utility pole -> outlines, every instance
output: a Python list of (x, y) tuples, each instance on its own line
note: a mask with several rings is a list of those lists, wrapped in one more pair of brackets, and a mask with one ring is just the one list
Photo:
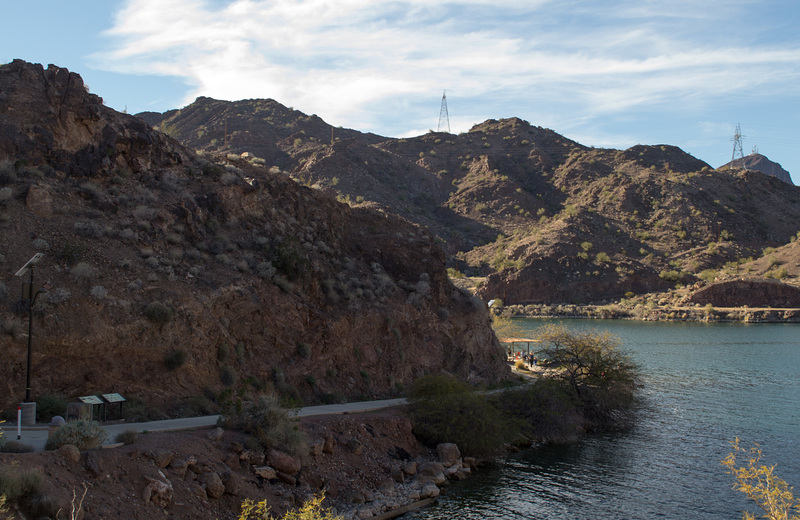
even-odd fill
[(25, 400), (18, 409), (18, 423), (21, 424), (31, 425), (35, 424), (36, 407), (36, 403), (31, 400), (31, 376), (32, 354), (32, 332), (33, 310), (36, 298), (40, 294), (48, 292), (40, 286), (41, 284), (34, 284), (34, 268), (44, 255), (41, 253), (36, 253), (16, 274), (17, 277), (23, 277), (29, 274), (31, 280), (27, 283), (23, 282), (22, 293), (22, 299), (27, 301), (29, 313), (29, 328), (28, 333), (27, 356)]
[(445, 131), (450, 134), (449, 112), (448, 111), (446, 97), (446, 91), (443, 92), (440, 111), (439, 122), (437, 130), (439, 132)]

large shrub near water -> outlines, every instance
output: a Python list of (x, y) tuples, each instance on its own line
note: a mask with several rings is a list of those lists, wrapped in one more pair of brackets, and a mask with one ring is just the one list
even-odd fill
[(456, 443), (465, 455), (484, 457), (499, 453), (505, 444), (515, 439), (519, 431), (518, 425), (498, 407), (491, 396), (477, 392), (474, 388), (452, 376), (437, 375), (420, 377), (412, 387), (408, 395), (409, 405), (409, 415), (413, 425), (415, 435), (423, 442), (430, 445), (446, 442)]

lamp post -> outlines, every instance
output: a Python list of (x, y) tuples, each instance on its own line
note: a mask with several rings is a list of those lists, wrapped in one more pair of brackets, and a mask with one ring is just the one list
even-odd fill
[(23, 282), (22, 293), (22, 299), (28, 300), (29, 320), (27, 355), (26, 384), (25, 398), (24, 402), (20, 405), (20, 422), (29, 425), (35, 424), (36, 407), (36, 403), (31, 400), (31, 373), (32, 351), (32, 333), (33, 309), (36, 298), (40, 293), (46, 293), (47, 291), (41, 288), (41, 284), (34, 284), (34, 268), (44, 255), (41, 253), (36, 253), (16, 274), (16, 276), (23, 277), (28, 274), (30, 275), (30, 282)]

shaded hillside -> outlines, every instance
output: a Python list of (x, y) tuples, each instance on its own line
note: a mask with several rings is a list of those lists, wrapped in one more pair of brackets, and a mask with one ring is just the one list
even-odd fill
[[(485, 121), (463, 134), (430, 133), (414, 138), (394, 139), (351, 133), (331, 145), (317, 119), (298, 116), (280, 129), (256, 115), (263, 101), (252, 100), (235, 104), (252, 131), (263, 126), (265, 132), (292, 132), (293, 139), (282, 138), (275, 144), (283, 155), (279, 165), (264, 161), (304, 185), (333, 193), (350, 204), (382, 208), (430, 228), (445, 248), (450, 266), (468, 274), (489, 276), (478, 292), (483, 299), (500, 298), (510, 303), (564, 302), (583, 303), (668, 289), (678, 283), (693, 283), (703, 270), (720, 268), (739, 257), (757, 256), (763, 248), (783, 245), (797, 230), (800, 217), (800, 190), (769, 176), (750, 170), (716, 170), (672, 145), (635, 146), (625, 150), (587, 148), (552, 131), (515, 119)], [(259, 154), (240, 144), (198, 139), (190, 143), (201, 150)], [(183, 136), (196, 130), (190, 119), (181, 115), (195, 109), (194, 104), (160, 122)]]
[(738, 159), (719, 167), (718, 170), (726, 170), (738, 168), (757, 171), (777, 178), (789, 184), (793, 184), (790, 173), (781, 167), (781, 165), (769, 159), (765, 156), (757, 153), (753, 153), (744, 157), (744, 159)]
[(18, 300), (20, 280), (12, 274), (38, 251), (46, 254), (34, 272), (49, 290), (37, 300), (34, 319), (33, 393), (56, 392), (70, 397), (116, 391), (176, 413), (198, 407), (204, 410), (247, 388), (276, 388), (288, 401), (309, 403), (395, 395), (420, 374), (445, 370), (475, 381), (493, 381), (506, 375), (503, 352), (491, 330), (486, 306), (450, 284), (445, 271), (445, 256), (427, 230), (389, 214), (348, 206), (247, 160), (200, 158), (138, 119), (106, 109), (97, 97), (87, 93), (80, 77), (63, 69), (17, 62), (0, 67), (0, 296), (2, 300), (0, 345), (5, 355), (0, 371), (4, 409), (23, 397), (27, 335), (27, 308)]

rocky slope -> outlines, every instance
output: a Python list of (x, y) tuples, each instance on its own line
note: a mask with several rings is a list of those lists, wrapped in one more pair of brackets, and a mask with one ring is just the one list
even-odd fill
[[(487, 121), (460, 135), (433, 132), (415, 138), (393, 139), (331, 129), (314, 116), (305, 117), (270, 100), (252, 100), (229, 103), (202, 98), (182, 110), (148, 118), (196, 148), (208, 151), (253, 152), (260, 145), (265, 163), (283, 171), (305, 185), (334, 194), (353, 205), (383, 208), (429, 228), (443, 245), (449, 266), (468, 274), (488, 277), (478, 293), (484, 300), (500, 298), (509, 303), (589, 303), (663, 291), (679, 283), (692, 285), (704, 271), (721, 269), (738, 258), (757, 257), (764, 248), (784, 245), (797, 231), (800, 214), (800, 189), (751, 169), (715, 169), (671, 145), (635, 146), (625, 150), (587, 148), (556, 133), (515, 118)], [(259, 143), (267, 131), (279, 136), (269, 151)], [(225, 114), (230, 136), (220, 141), (220, 115)], [(203, 109), (205, 127), (197, 127), (192, 115)]]
[(757, 153), (752, 153), (745, 156), (743, 160), (739, 159), (733, 161), (719, 167), (718, 170), (725, 170), (733, 168), (738, 168), (757, 171), (777, 178), (789, 184), (793, 185), (790, 173), (785, 170), (780, 164), (773, 161), (761, 154)]
[(0, 294), (3, 302), (0, 341), (5, 361), (0, 368), (3, 409), (14, 405), (24, 396), (27, 308), (18, 299), (20, 280), (12, 274), (38, 251), (46, 254), (34, 273), (49, 291), (37, 299), (34, 315), (33, 395), (52, 392), (71, 397), (116, 391), (146, 403), (156, 415), (206, 410), (247, 389), (276, 389), (289, 402), (330, 402), (348, 398), (396, 395), (420, 374), (447, 371), (474, 381), (493, 381), (506, 376), (503, 352), (491, 330), (486, 306), (448, 282), (444, 254), (426, 229), (385, 212), (350, 207), (249, 160), (232, 157), (199, 157), (141, 120), (103, 107), (99, 97), (89, 94), (77, 73), (17, 61), (0, 67)]

